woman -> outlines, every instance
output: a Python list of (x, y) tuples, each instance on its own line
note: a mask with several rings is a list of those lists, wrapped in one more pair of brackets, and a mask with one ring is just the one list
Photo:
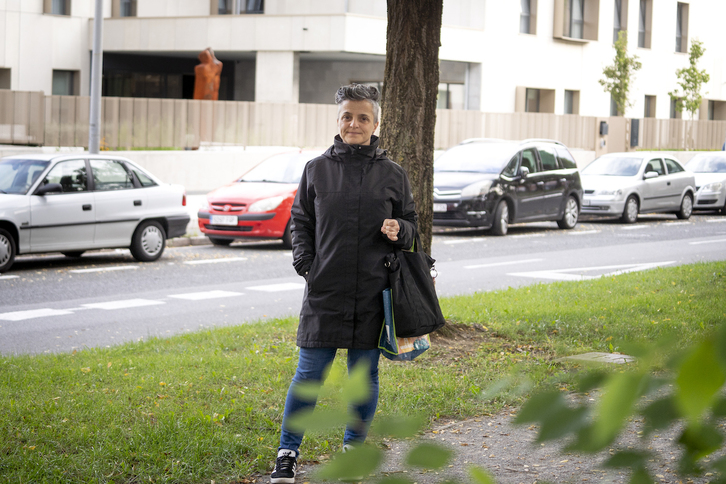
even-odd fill
[(332, 146), (321, 156), (312, 160), (306, 165), (292, 209), (293, 266), (308, 281), (301, 311), (297, 339), (300, 350), (298, 366), (286, 399), (278, 457), (271, 478), (271, 484), (290, 484), (294, 482), (299, 447), (304, 435), (288, 430), (288, 418), (299, 410), (313, 406), (317, 402), (302, 399), (295, 394), (294, 386), (302, 382), (320, 382), (340, 347), (348, 349), (348, 371), (359, 361), (370, 369), (370, 397), (368, 402), (353, 408), (358, 423), (346, 427), (343, 448), (364, 442), (376, 409), (378, 398), (378, 341), (384, 317), (381, 292), (388, 286), (388, 274), (383, 258), (395, 248), (412, 247), (417, 228), (417, 217), (408, 179), (405, 170), (387, 158), (385, 151), (378, 148), (379, 140), (373, 133), (379, 125), (379, 92), (375, 87), (353, 84), (340, 88), (336, 94), (338, 134)]

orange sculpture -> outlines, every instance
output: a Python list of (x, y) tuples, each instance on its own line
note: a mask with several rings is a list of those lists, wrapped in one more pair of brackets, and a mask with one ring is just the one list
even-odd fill
[(211, 48), (207, 48), (198, 55), (201, 64), (195, 66), (195, 81), (193, 98), (203, 100), (218, 100), (218, 94), (220, 83), (220, 78), (223, 64), (215, 56)]

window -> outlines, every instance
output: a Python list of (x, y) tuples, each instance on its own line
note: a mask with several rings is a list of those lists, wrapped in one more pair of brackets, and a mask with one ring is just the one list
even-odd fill
[(555, 149), (559, 163), (563, 168), (574, 169), (578, 167), (575, 160), (567, 149), (563, 147), (556, 146)]
[(677, 108), (677, 100), (671, 98), (670, 105), (670, 118), (673, 119), (682, 119), (682, 111), (678, 111)]
[(687, 37), (688, 27), (688, 4), (682, 3), (678, 3), (677, 6), (676, 35), (676, 44), (675, 51), (683, 53), (687, 52), (688, 36)]
[(523, 86), (517, 86), (515, 93), (515, 112), (546, 113), (555, 113), (555, 89), (549, 89), (532, 88)]
[(512, 177), (516, 176), (519, 159), (519, 153), (518, 153), (512, 157), (502, 172), (502, 174)]
[(564, 114), (579, 114), (579, 91), (565, 90), (565, 99)]
[(619, 114), (617, 104), (611, 94), (610, 103), (610, 116), (619, 116), (620, 112)]
[(156, 182), (155, 182), (145, 173), (138, 169), (133, 167), (129, 167), (134, 174), (135, 174), (137, 179), (142, 187), (156, 186)]
[(232, 0), (217, 0), (217, 13), (218, 15), (222, 15), (231, 14), (232, 12)]
[(136, 17), (137, 13), (136, 12), (136, 8), (137, 0), (120, 0), (120, 8), (119, 17)]
[(534, 149), (527, 149), (522, 152), (522, 156), (521, 167), (529, 169), (529, 173), (533, 173), (537, 172), (536, 155)]
[(71, 0), (43, 0), (43, 12), (47, 14), (62, 15), (68, 16), (72, 13), (70, 12), (71, 8)]
[(651, 48), (651, 31), (652, 9), (652, 0), (640, 0), (639, 17), (638, 40), (638, 47), (645, 48)]
[(656, 96), (646, 95), (645, 98), (645, 104), (644, 117), (649, 118), (654, 118), (655, 116), (656, 100)]
[(78, 95), (77, 84), (77, 76), (75, 71), (59, 70), (53, 70), (52, 77), (52, 95)]
[(520, 29), (520, 33), (531, 34), (536, 34), (536, 18), (537, 0), (521, 0)]
[(659, 176), (665, 175), (665, 170), (663, 166), (662, 160), (658, 159), (653, 160), (649, 161), (645, 170), (645, 173), (652, 172), (656, 172)]
[(680, 173), (678, 172), (683, 172), (685, 171), (683, 167), (677, 162), (671, 159), (665, 158), (664, 160), (669, 174)]
[(527, 88), (526, 91), (526, 95), (525, 112), (540, 112), (540, 90)]
[(55, 183), (60, 184), (64, 193), (81, 192), (87, 191), (87, 186), (86, 165), (84, 160), (72, 160), (63, 162), (54, 166), (45, 178), (42, 184)]
[(0, 89), (11, 89), (11, 68), (0, 68)]
[(726, 120), (726, 101), (720, 101), (708, 100), (707, 105), (707, 120)]
[(614, 43), (618, 40), (619, 32), (627, 30), (627, 0), (614, 0), (614, 10), (613, 43)]
[(439, 84), (437, 99), (437, 109), (446, 109), (465, 110), (465, 105), (464, 101), (465, 93), (464, 84), (444, 83)]
[(567, 41), (575, 42), (592, 41), (598, 39), (599, 10), (600, 0), (555, 0), (554, 24), (553, 37)]
[(240, 3), (240, 10), (242, 10), (242, 5), (244, 2), (245, 9), (243, 13), (251, 14), (256, 13), (260, 14), (264, 12), (264, 0), (238, 0)]
[(543, 170), (556, 170), (560, 169), (553, 149), (548, 147), (539, 147), (540, 160), (542, 165)]
[(94, 181), (94, 191), (106, 191), (128, 189), (134, 188), (133, 180), (130, 173), (126, 170), (121, 162), (112, 160), (91, 160), (90, 163)]

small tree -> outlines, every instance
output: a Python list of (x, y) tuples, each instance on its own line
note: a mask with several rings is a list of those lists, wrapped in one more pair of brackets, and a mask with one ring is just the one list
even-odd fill
[(618, 115), (623, 115), (626, 108), (632, 105), (628, 99), (631, 79), (635, 71), (639, 70), (642, 66), (636, 55), (630, 56), (627, 53), (627, 31), (619, 31), (618, 38), (614, 45), (616, 52), (613, 65), (604, 68), (603, 72), (604, 78), (598, 81), (603, 87), (605, 92), (609, 92), (617, 107)]
[(689, 51), (689, 67), (675, 70), (679, 87), (668, 94), (675, 103), (676, 110), (680, 112), (686, 111), (690, 114), (690, 119), (686, 149), (693, 145), (693, 140), (692, 135), (694, 114), (700, 109), (702, 101), (701, 91), (703, 84), (709, 82), (710, 77), (705, 69), (699, 70), (696, 65), (705, 51), (702, 41), (694, 40)]

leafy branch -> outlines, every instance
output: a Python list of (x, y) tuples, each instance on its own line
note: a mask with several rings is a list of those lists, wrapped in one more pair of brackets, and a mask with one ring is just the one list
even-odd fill
[(604, 68), (603, 72), (604, 78), (599, 80), (605, 91), (610, 93), (617, 107), (618, 115), (623, 115), (626, 108), (633, 106), (629, 99), (630, 84), (634, 74), (637, 71), (643, 66), (636, 55), (629, 56), (627, 53), (627, 31), (619, 31), (618, 38), (614, 45), (616, 51), (613, 64)]

